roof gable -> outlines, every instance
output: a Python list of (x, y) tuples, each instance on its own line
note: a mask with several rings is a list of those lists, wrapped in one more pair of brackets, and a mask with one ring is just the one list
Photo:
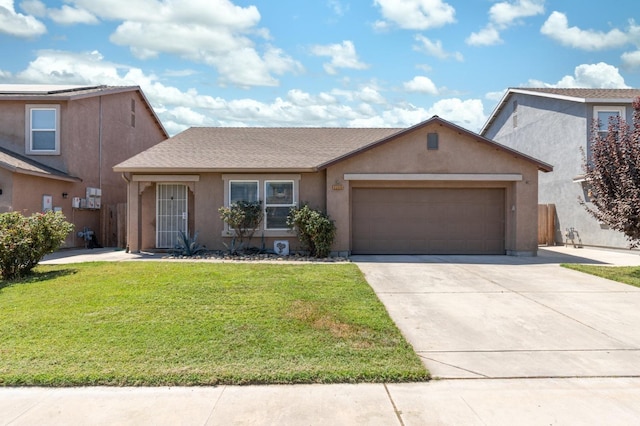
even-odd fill
[(139, 86), (116, 86), (96, 85), (92, 86), (70, 85), (38, 85), (16, 84), (0, 84), (0, 101), (24, 101), (28, 102), (41, 101), (53, 102), (56, 101), (71, 101), (98, 96), (102, 96), (120, 93), (133, 92), (138, 92), (145, 104), (145, 106), (164, 135), (168, 138), (169, 135), (156, 114), (150, 103)]
[(538, 97), (563, 100), (571, 102), (586, 103), (631, 104), (635, 98), (640, 97), (640, 89), (635, 89), (631, 88), (625, 89), (575, 88), (509, 88), (498, 103), (480, 131), (480, 135), (485, 135), (497, 117), (504, 108), (513, 94), (519, 94)]

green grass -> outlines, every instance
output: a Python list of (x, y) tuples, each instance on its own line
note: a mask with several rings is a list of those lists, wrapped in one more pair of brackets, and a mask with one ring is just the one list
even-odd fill
[(186, 262), (101, 262), (67, 265), (39, 266), (32, 277), (16, 282), (0, 282), (0, 386), (31, 385), (58, 386), (99, 385), (130, 386), (303, 383), (388, 382), (428, 380), (428, 373), (411, 347), (405, 340), (355, 265), (349, 264), (322, 265), (226, 264)]
[(576, 264), (561, 264), (563, 267), (579, 271), (601, 277), (638, 287), (640, 287), (640, 266), (622, 267), (600, 266)]

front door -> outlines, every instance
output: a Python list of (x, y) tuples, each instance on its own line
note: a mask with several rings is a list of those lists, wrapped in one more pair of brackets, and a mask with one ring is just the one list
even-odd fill
[(188, 215), (188, 193), (187, 186), (182, 184), (157, 184), (156, 229), (156, 248), (174, 248), (178, 241), (179, 236), (181, 232), (187, 233)]

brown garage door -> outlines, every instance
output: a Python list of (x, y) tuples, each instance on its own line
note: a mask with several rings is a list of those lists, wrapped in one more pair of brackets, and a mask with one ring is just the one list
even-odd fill
[(503, 189), (480, 189), (354, 188), (352, 195), (352, 251), (356, 254), (504, 254), (505, 203)]

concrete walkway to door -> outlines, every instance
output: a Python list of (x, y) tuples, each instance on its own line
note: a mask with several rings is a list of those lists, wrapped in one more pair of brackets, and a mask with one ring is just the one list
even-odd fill
[(498, 256), (356, 256), (352, 260), (356, 262), (401, 330), (436, 378), (640, 377), (640, 289), (563, 268), (558, 263), (584, 263), (608, 265), (640, 265), (640, 254), (633, 252), (555, 247), (541, 250), (538, 257), (526, 258)]

